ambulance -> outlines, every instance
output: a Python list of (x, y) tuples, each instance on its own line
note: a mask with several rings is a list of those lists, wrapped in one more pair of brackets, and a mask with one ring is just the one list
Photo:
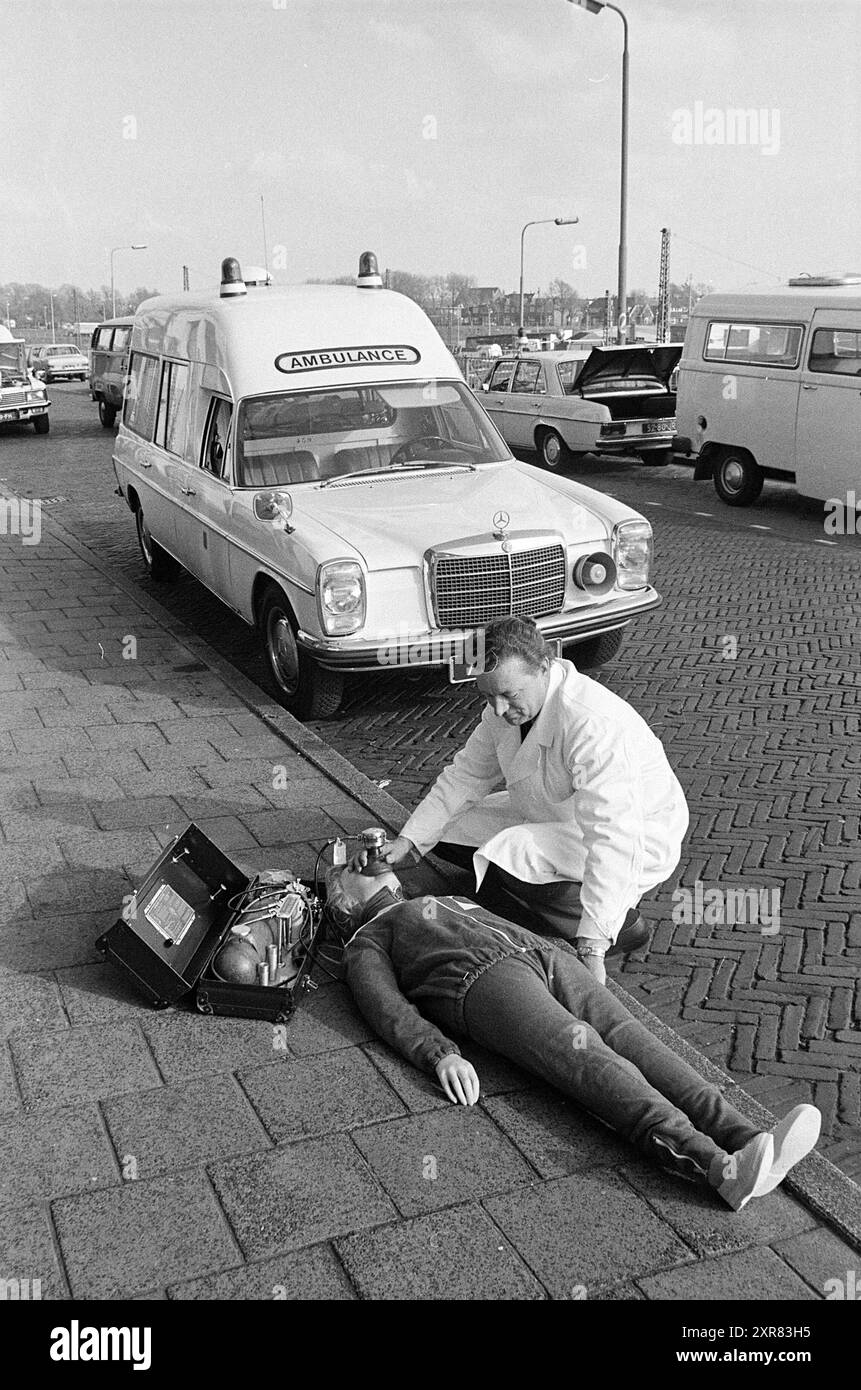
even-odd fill
[(618, 500), (515, 460), (427, 317), (411, 299), (383, 289), (375, 256), (363, 253), (355, 286), (273, 286), (264, 272), (243, 272), (234, 257), (223, 261), (220, 287), (142, 302), (132, 324), (128, 373), (113, 460), (118, 490), (134, 514), (142, 558), (153, 580), (171, 580), (185, 568), (261, 635), (278, 699), (299, 718), (322, 717), (338, 709), (346, 674), (402, 665), (447, 668), (452, 681), (474, 677), (476, 636), (491, 619), (529, 613), (556, 648), (576, 647), (578, 664), (594, 668), (617, 654), (626, 627), (661, 602), (650, 582), (652, 532), (648, 521)]

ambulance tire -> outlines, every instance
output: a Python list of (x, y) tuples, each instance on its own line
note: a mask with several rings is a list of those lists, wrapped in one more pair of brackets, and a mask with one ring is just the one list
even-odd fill
[(569, 649), (566, 654), (580, 672), (593, 670), (613, 659), (618, 653), (624, 641), (625, 629), (619, 628), (609, 632), (600, 634)]
[(729, 506), (747, 506), (758, 498), (763, 488), (764, 478), (762, 471), (753, 458), (746, 450), (734, 448), (724, 448), (719, 452), (714, 465), (713, 480), (715, 489), (721, 500)]
[(99, 400), (99, 418), (103, 428), (110, 429), (114, 427), (117, 413), (117, 408), (109, 404), (101, 397)]
[(551, 429), (542, 429), (536, 432), (536, 446), (540, 454), (543, 464), (551, 470), (569, 462), (571, 455), (561, 436), (555, 431)]
[(158, 583), (174, 581), (179, 575), (181, 567), (175, 559), (162, 549), (152, 537), (146, 524), (142, 507), (139, 502), (135, 511), (135, 517), (139, 546), (145, 567), (151, 579)]
[(343, 694), (344, 679), (341, 673), (325, 669), (303, 652), (296, 641), (295, 628), (290, 606), (280, 589), (273, 585), (266, 590), (260, 610), (260, 626), (266, 655), (278, 699), (293, 716), (301, 720), (325, 718), (335, 713), (340, 706)]
[(38, 434), (45, 434), (49, 432), (50, 426), (49, 415), (45, 414), (40, 416), (36, 416), (33, 420), (34, 431)]

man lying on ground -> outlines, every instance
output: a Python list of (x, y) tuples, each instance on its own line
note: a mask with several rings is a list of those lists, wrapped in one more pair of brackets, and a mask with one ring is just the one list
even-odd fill
[(820, 1112), (810, 1104), (797, 1106), (770, 1132), (759, 1131), (726, 1101), (722, 1094), (641, 1025), (568, 949), (509, 922), (474, 903), (453, 897), (405, 898), (394, 872), (368, 878), (348, 867), (327, 874), (328, 906), (343, 927), (346, 980), (361, 1011), (377, 1033), (406, 1059), (437, 1078), (450, 1101), (472, 1106), (479, 1098), (479, 1077), (449, 1035), (460, 1035), (503, 1055), (551, 1084), (631, 1142), (663, 1169), (713, 1188), (735, 1211), (777, 1187), (791, 1167), (815, 1147), (821, 1122)]

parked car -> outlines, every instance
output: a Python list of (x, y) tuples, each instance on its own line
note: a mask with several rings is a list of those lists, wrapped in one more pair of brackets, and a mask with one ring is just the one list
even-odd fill
[(123, 402), (124, 384), (126, 379), (133, 317), (129, 316), (114, 319), (101, 324), (94, 330), (91, 343), (89, 380), (92, 399), (98, 402), (100, 419), (104, 428), (112, 428)]
[(652, 463), (670, 463), (675, 425), (675, 396), (670, 380), (681, 353), (681, 347), (668, 345), (594, 346), (585, 345), (570, 349), (502, 357), (483, 386), (485, 407), (510, 447), (537, 451), (548, 468), (556, 468), (576, 455), (588, 453), (638, 455)]
[(572, 658), (585, 668), (601, 665), (618, 651), (626, 625), (661, 602), (649, 580), (653, 534), (648, 520), (615, 499), (515, 460), (427, 317), (411, 299), (383, 289), (374, 258), (364, 253), (356, 287), (246, 285), (236, 260), (224, 261), (221, 289), (145, 300), (134, 319), (128, 384), (113, 459), (119, 490), (134, 514), (143, 561), (153, 579), (171, 580), (183, 566), (261, 634), (278, 697), (298, 717), (321, 717), (338, 709), (345, 673), (399, 665), (448, 667), (450, 680), (468, 679), (477, 631), (499, 616), (530, 614), (548, 639), (573, 648)]
[(32, 422), (35, 432), (40, 434), (47, 433), (50, 427), (48, 411), (50, 404), (44, 384), (36, 378), (28, 366), (24, 341), (13, 337), (9, 330), (0, 324), (0, 423), (21, 422)]
[(35, 375), (47, 383), (56, 380), (66, 380), (75, 379), (86, 380), (89, 368), (88, 358), (73, 344), (52, 344), (32, 348), (31, 365)]
[(861, 275), (800, 276), (782, 288), (705, 296), (694, 307), (688, 325), (679, 372), (677, 452), (695, 457), (694, 480), (711, 478), (720, 499), (730, 506), (748, 505), (759, 496), (766, 478), (794, 482), (802, 495), (824, 501), (859, 496), (859, 445), (861, 422)]

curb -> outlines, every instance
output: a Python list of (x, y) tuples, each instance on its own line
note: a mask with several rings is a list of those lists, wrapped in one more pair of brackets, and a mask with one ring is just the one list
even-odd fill
[[(41, 527), (123, 593), (161, 627), (180, 639), (203, 665), (213, 672), (260, 720), (356, 801), (370, 811), (379, 823), (397, 831), (409, 814), (405, 807), (276, 703), (179, 619), (167, 614), (158, 602), (135, 588), (112, 565), (102, 560), (54, 518), (43, 514)], [(780, 1185), (830, 1226), (840, 1237), (861, 1253), (861, 1187), (819, 1153), (813, 1153)], [(681, 1058), (722, 1091), (731, 1104), (752, 1123), (768, 1130), (778, 1119), (743, 1090), (730, 1075), (694, 1048), (613, 980), (609, 987), (635, 1018)], [(445, 881), (453, 882), (451, 868), (443, 860), (433, 859), (434, 868)], [(20, 500), (19, 495), (0, 485), (0, 498)]]

